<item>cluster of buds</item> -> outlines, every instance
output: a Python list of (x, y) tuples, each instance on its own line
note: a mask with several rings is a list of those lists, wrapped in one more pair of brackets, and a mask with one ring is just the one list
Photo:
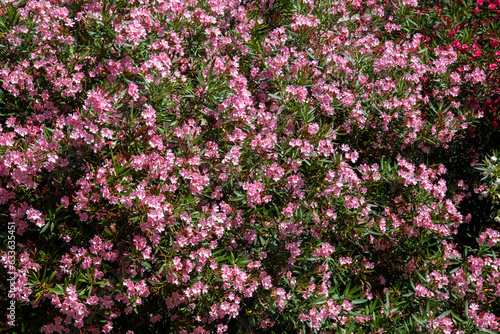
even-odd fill
[[(481, 181), (486, 181), (487, 187), (481, 192), (480, 199), (487, 199), (492, 202), (493, 205), (497, 205), (500, 204), (500, 164), (499, 157), (500, 155), (498, 151), (494, 151), (492, 156), (486, 157), (483, 163), (478, 165), (477, 169), (482, 172), (483, 177)], [(494, 218), (495, 222), (500, 222), (500, 209), (496, 213)]]

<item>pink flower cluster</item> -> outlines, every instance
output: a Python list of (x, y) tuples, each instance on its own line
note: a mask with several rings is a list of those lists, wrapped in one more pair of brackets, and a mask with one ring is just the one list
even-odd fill
[[(289, 331), (334, 333), (340, 328), (359, 333), (419, 331), (458, 333), (499, 330), (500, 262), (496, 256), (500, 235), (494, 221), (479, 225), (477, 212), (465, 212), (477, 196), (487, 197), (489, 186), (468, 173), (489, 145), (483, 138), (494, 138), (499, 116), (498, 32), (494, 30), (500, 4), (497, 0), (444, 2), (355, 0), (321, 1), (158, 0), (77, 2), (30, 0), (0, 3), (0, 81), (0, 216), (10, 223), (12, 234), (0, 236), (9, 248), (0, 251), (3, 273), (16, 272), (12, 299), (24, 314), (34, 314), (33, 319), (23, 319), (26, 328), (38, 328), (47, 333), (131, 333), (140, 332), (211, 333)], [(489, 133), (476, 136), (476, 128)]]

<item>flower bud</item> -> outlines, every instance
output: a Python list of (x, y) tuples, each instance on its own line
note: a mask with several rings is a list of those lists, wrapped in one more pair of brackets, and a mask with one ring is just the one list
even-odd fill
[(500, 217), (498, 216), (497, 215), (494, 219), (495, 222), (500, 222)]

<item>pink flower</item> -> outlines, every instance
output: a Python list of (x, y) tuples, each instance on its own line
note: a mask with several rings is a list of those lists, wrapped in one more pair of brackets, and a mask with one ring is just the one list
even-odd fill
[(492, 228), (487, 228), (485, 232), (481, 233), (480, 238), (479, 236), (478, 243), (480, 244), (484, 244), (487, 239), (487, 242), (488, 246), (492, 247), (499, 243), (500, 241), (500, 233), (496, 230), (490, 229)]
[(226, 155), (223, 160), (223, 163), (230, 162), (235, 166), (237, 166), (239, 165), (239, 161), (240, 153), (239, 151), (240, 147), (236, 145), (231, 148), (231, 149)]
[(273, 178), (272, 179), (276, 182), (280, 180), (285, 173), (285, 170), (277, 165), (277, 163), (273, 163), (267, 170), (266, 173), (267, 177)]
[(421, 285), (419, 283), (415, 288), (415, 292), (416, 296), (425, 297), (433, 297), (434, 295), (434, 293), (430, 291)]
[(313, 123), (308, 125), (308, 132), (311, 136), (312, 135), (316, 134), (319, 129), (319, 125), (317, 123)]
[(223, 324), (219, 324), (217, 327), (217, 334), (221, 334), (226, 333), (227, 329), (228, 329), (228, 325)]
[(139, 97), (138, 89), (137, 85), (136, 85), (132, 82), (130, 82), (127, 90), (128, 94), (132, 97), (133, 101), (137, 101)]
[(147, 33), (144, 27), (138, 21), (134, 20), (124, 27), (125, 31), (127, 35), (127, 39), (128, 41), (132, 41), (135, 46), (139, 45), (141, 40), (147, 36)]
[(301, 243), (302, 242), (298, 241), (296, 242), (288, 243), (285, 245), (285, 249), (287, 249), (291, 253), (290, 257), (288, 261), (289, 264), (294, 264), (296, 261), (296, 257), (300, 255), (302, 252), (303, 251), (299, 248)]
[(43, 218), (42, 217), (42, 213), (38, 210), (31, 208), (26, 211), (27, 218), (31, 221), (33, 222), (34, 221), (38, 227), (43, 227), (45, 224), (45, 222)]
[(156, 118), (156, 112), (150, 105), (146, 104), (145, 106), (145, 110), (142, 112), (142, 116), (145, 120), (146, 125), (151, 126), (152, 126), (155, 124)]
[(335, 247), (332, 246), (328, 243), (325, 242), (321, 244), (321, 247), (316, 249), (312, 254), (312, 256), (316, 257), (320, 257), (329, 258), (332, 252), (333, 253), (335, 251)]
[(112, 331), (113, 327), (113, 323), (111, 321), (107, 323), (106, 324), (103, 328), (103, 332), (106, 333), (110, 333)]
[(403, 5), (413, 7), (417, 7), (418, 5), (418, 0), (403, 0)]

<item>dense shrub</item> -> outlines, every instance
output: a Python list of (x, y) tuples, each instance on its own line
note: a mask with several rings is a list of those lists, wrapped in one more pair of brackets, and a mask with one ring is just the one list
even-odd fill
[[(500, 328), (500, 280), (498, 198), (498, 132), (500, 96), (500, 0), (431, 1), (236, 0), (80, 1), (1, 1), (0, 12), (0, 216), (3, 223), (0, 280), (4, 328), (22, 333), (168, 333), (337, 333), (493, 333)], [(15, 300), (15, 327), (9, 327), (8, 306)], [(15, 257), (8, 253), (14, 235)], [(14, 271), (16, 278), (12, 292), (9, 279)]]

